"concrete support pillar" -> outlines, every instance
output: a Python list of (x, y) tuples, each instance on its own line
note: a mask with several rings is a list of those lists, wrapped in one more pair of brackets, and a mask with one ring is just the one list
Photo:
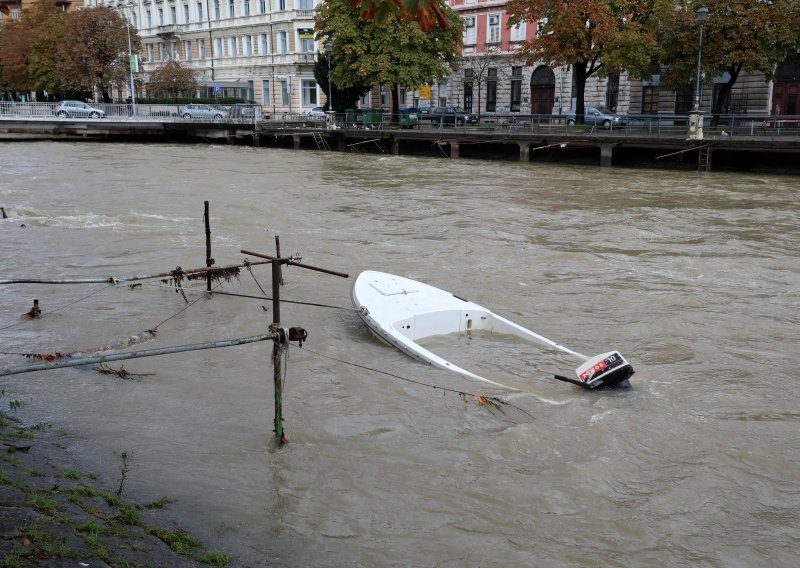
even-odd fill
[(527, 142), (518, 142), (519, 147), (520, 151), (520, 162), (530, 162), (530, 144)]
[(459, 143), (456, 141), (449, 141), (450, 147), (450, 157), (453, 158), (459, 158)]
[(301, 136), (297, 135), (293, 135), (292, 137), (293, 141), (293, 148), (296, 150), (300, 149), (301, 145)]
[(400, 141), (395, 138), (393, 138), (391, 142), (391, 150), (393, 155), (397, 156), (400, 154), (399, 150), (399, 146), (400, 146), (399, 142)]
[(346, 136), (341, 133), (337, 133), (335, 137), (336, 143), (336, 147), (337, 151), (344, 152), (346, 149)]
[(601, 144), (600, 147), (601, 154), (601, 158), (600, 165), (604, 167), (608, 167), (612, 166), (613, 149), (614, 145), (612, 144)]
[(254, 147), (260, 147), (260, 136), (256, 131), (253, 136), (253, 143)]

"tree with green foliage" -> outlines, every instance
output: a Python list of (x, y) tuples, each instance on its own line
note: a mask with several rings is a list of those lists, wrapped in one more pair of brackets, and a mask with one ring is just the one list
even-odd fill
[(125, 83), (129, 73), (128, 33), (130, 32), (133, 53), (139, 53), (141, 43), (135, 28), (129, 28), (127, 20), (111, 9), (103, 6), (67, 13), (63, 40), (58, 59), (63, 87), (77, 91), (100, 91), (104, 101), (111, 102), (108, 95), (111, 85)]
[[(328, 99), (328, 103), (326, 103), (326, 109), (344, 113), (347, 109), (354, 108), (359, 98), (368, 93), (371, 87), (370, 83), (363, 84), (341, 89), (331, 79), (330, 83), (333, 94), (333, 109), (330, 108), (331, 95), (328, 91), (328, 73), (329, 69), (328, 64), (328, 56), (324, 53), (320, 53), (315, 63), (314, 72), (315, 79)], [(335, 65), (336, 59), (332, 56), (332, 66)]]
[(525, 58), (528, 65), (543, 62), (552, 67), (571, 66), (576, 90), (576, 122), (584, 123), (584, 93), (587, 79), (596, 74), (601, 76), (624, 69), (641, 74), (651, 63), (654, 38), (646, 23), (653, 12), (648, 0), (578, 0), (564, 1), (542, 0), (510, 0), (506, 5), (510, 26), (525, 22), (538, 22), (537, 37), (523, 43), (518, 51), (518, 55)]
[(317, 8), (315, 29), (318, 37), (333, 38), (333, 51), (337, 64), (332, 71), (332, 81), (340, 88), (358, 87), (368, 83), (385, 85), (392, 93), (392, 116), (396, 121), (399, 116), (399, 102), (398, 91), (401, 86), (415, 87), (448, 77), (450, 73), (448, 64), (455, 61), (460, 52), (463, 25), (460, 17), (449, 8), (442, 8), (447, 27), (434, 23), (430, 32), (424, 32), (417, 21), (389, 18), (383, 24), (362, 19), (359, 8), (351, 7), (349, 0), (327, 0)]
[(730, 94), (741, 73), (762, 72), (769, 81), (773, 76), (778, 64), (797, 51), (800, 40), (800, 3), (796, 0), (744, 1), (714, 0), (683, 0), (658, 3), (657, 33), (662, 50), (660, 59), (664, 66), (662, 74), (662, 86), (672, 89), (696, 88), (697, 61), (699, 45), (699, 24), (695, 18), (696, 10), (702, 6), (709, 10), (709, 17), (704, 25), (701, 64), (701, 80), (707, 82), (721, 76), (725, 78), (714, 102), (712, 124), (716, 124), (730, 99)]
[(151, 73), (147, 85), (148, 96), (153, 97), (161, 97), (165, 96), (176, 98), (181, 96), (190, 97), (194, 96), (198, 88), (198, 81), (194, 71), (177, 61), (169, 61)]

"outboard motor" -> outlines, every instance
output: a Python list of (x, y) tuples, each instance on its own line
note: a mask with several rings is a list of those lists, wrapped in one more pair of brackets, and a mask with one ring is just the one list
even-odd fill
[(556, 379), (574, 384), (590, 390), (602, 387), (619, 388), (632, 388), (628, 379), (634, 374), (634, 369), (618, 351), (613, 351), (598, 355), (589, 359), (576, 369), (577, 380), (555, 374)]

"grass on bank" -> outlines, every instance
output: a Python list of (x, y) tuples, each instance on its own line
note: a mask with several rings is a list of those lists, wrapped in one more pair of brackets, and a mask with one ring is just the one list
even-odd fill
[(148, 537), (153, 537), (163, 542), (173, 552), (207, 565), (222, 567), (229, 565), (231, 560), (226, 554), (216, 551), (206, 551), (203, 543), (182, 530), (172, 531), (146, 524), (139, 515), (142, 510), (163, 508), (170, 502), (166, 497), (143, 506), (128, 502), (119, 496), (99, 489), (91, 484), (98, 480), (94, 474), (64, 469), (48, 461), (48, 472), (24, 466), (20, 456), (35, 444), (34, 429), (19, 428), (5, 413), (0, 412), (0, 440), (7, 451), (0, 456), (0, 507), (35, 511), (26, 522), (21, 522), (16, 536), (0, 542), (5, 555), (0, 564), (0, 568), (11, 568), (35, 566), (43, 562), (60, 559), (101, 560), (115, 566), (130, 568), (143, 568), (160, 564), (139, 560), (152, 551), (152, 541), (148, 542)]

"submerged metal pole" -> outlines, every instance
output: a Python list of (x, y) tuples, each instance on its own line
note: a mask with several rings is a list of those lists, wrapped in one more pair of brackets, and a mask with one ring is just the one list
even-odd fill
[[(210, 229), (209, 206), (209, 201), (204, 201), (204, 216), (206, 240), (206, 267), (209, 268), (214, 265), (214, 260), (211, 256), (211, 236)], [(207, 291), (211, 291), (212, 287), (211, 284), (212, 280), (210, 271), (206, 275), (207, 287)]]
[(282, 374), (281, 355), (283, 350), (280, 329), (280, 301), (281, 267), (278, 236), (276, 238), (276, 246), (278, 250), (278, 258), (272, 262), (273, 315), (272, 331), (275, 332), (272, 355), (275, 411), (274, 418), (274, 425), (275, 441), (278, 446), (285, 444), (286, 440), (282, 424)]
[(99, 356), (76, 358), (55, 362), (34, 364), (6, 369), (0, 369), (0, 376), (4, 376), (37, 371), (41, 371), (60, 368), (71, 367), (122, 360), (141, 358), (174, 353), (225, 347), (241, 345), (275, 338), (277, 334), (272, 332), (267, 334), (234, 339), (179, 346), (161, 348)]

